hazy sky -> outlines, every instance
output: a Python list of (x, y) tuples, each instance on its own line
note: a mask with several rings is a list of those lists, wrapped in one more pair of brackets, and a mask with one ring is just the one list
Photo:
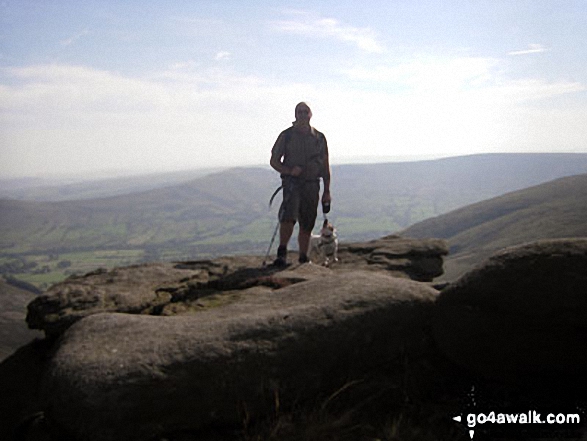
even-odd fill
[(0, 177), (118, 170), (139, 171), (167, 170), (206, 166), (267, 164), (276, 135), (292, 123), (295, 103), (307, 100), (314, 112), (313, 125), (327, 135), (333, 163), (347, 161), (355, 157), (383, 157), (448, 156), (487, 152), (587, 152), (587, 0), (342, 1), (148, 1), (16, 0), (0, 2)]

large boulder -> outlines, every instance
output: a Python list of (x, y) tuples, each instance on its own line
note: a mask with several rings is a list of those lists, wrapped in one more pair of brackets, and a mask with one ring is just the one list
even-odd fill
[(434, 307), (433, 334), (438, 346), (450, 359), (467, 368), (493, 379), (534, 382), (538, 379), (574, 381), (587, 370), (587, 352), (584, 347), (587, 331), (587, 239), (562, 239), (542, 241), (506, 249), (496, 254), (481, 266), (468, 273), (456, 283), (442, 291)]
[(155, 435), (181, 430), (194, 430), (214, 424), (242, 424), (243, 419), (274, 412), (279, 405), (283, 407), (329, 394), (351, 381), (382, 374), (401, 377), (401, 373), (392, 369), (400, 360), (422, 358), (428, 351), (427, 331), (432, 307), (438, 292), (425, 284), (373, 272), (359, 271), (342, 273), (310, 269), (304, 264), (288, 276), (297, 279), (306, 270), (315, 276), (308, 280), (278, 288), (262, 285), (251, 286), (243, 290), (239, 301), (171, 317), (112, 313), (95, 314), (76, 323), (63, 334), (45, 376), (43, 391), (48, 404), (47, 417), (83, 440), (145, 440)]

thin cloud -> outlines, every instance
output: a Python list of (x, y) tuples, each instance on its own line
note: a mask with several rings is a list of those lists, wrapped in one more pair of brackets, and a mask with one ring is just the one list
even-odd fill
[(523, 55), (537, 53), (541, 53), (546, 51), (548, 50), (541, 45), (539, 44), (530, 44), (527, 49), (521, 50), (512, 51), (508, 52), (508, 55), (512, 55), (514, 56), (519, 55)]
[(408, 94), (435, 94), (444, 98), (447, 94), (456, 94), (477, 97), (484, 93), (493, 102), (501, 100), (512, 104), (521, 104), (528, 101), (535, 101), (569, 94), (582, 93), (587, 90), (587, 86), (579, 82), (571, 82), (563, 80), (549, 82), (545, 80), (536, 78), (512, 79), (505, 74), (500, 59), (476, 57), (458, 57), (456, 58), (419, 58), (392, 65), (383, 65), (364, 67), (360, 66), (341, 71), (351, 79), (378, 85), (396, 93)]
[[(57, 171), (88, 170), (110, 164), (130, 164), (137, 169), (186, 167), (190, 164), (236, 165), (265, 163), (267, 152), (293, 111), (292, 105), (302, 97), (313, 104), (317, 126), (325, 130), (340, 156), (353, 154), (359, 146), (372, 149), (372, 155), (387, 155), (390, 145), (397, 146), (397, 154), (430, 153), (458, 154), (524, 147), (547, 150), (560, 143), (560, 126), (567, 130), (565, 148), (579, 149), (586, 135), (585, 109), (551, 109), (549, 102), (537, 103), (542, 99), (585, 92), (586, 87), (579, 83), (527, 79), (514, 81), (508, 80), (494, 60), (481, 58), (427, 59), (420, 58), (393, 65), (353, 71), (353, 77), (375, 82), (376, 88), (333, 84), (318, 86), (307, 83), (286, 84), (255, 77), (235, 75), (216, 66), (212, 69), (198, 68), (197, 63), (177, 63), (158, 76), (134, 77), (88, 67), (52, 64), (0, 70), (0, 125), (5, 148), (0, 163), (0, 174), (52, 173)], [(234, 133), (246, 134), (247, 142), (239, 144)], [(265, 120), (265, 129), (260, 134), (255, 121)], [(353, 112), (340, 111), (352, 103)], [(383, 132), (388, 142), (379, 142)], [(226, 131), (227, 120), (232, 129)]]
[(217, 61), (227, 60), (229, 59), (231, 55), (230, 52), (225, 51), (221, 51), (216, 54), (215, 59)]
[(387, 65), (365, 66), (359, 66), (341, 71), (353, 80), (373, 82), (408, 87), (412, 89), (448, 88), (452, 89), (456, 88), (483, 85), (490, 79), (494, 69), (498, 66), (498, 61), (492, 58), (459, 57), (455, 58), (417, 58), (400, 63)]
[(89, 30), (88, 29), (84, 29), (84, 30), (67, 39), (60, 42), (62, 46), (69, 46), (71, 45), (81, 38), (89, 34)]
[[(171, 76), (132, 77), (87, 67), (55, 64), (13, 68), (0, 68), (0, 123), (3, 145), (10, 146), (1, 152), (0, 174), (26, 174), (40, 171), (44, 173), (90, 169), (100, 164), (126, 163), (137, 169), (185, 167), (187, 163), (198, 164), (204, 159), (208, 165), (236, 165), (264, 163), (275, 136), (283, 129), (284, 119), (278, 115), (289, 115), (301, 95), (311, 100), (317, 95), (312, 86), (273, 84), (254, 77), (233, 75), (218, 68), (200, 70), (178, 63), (168, 71)], [(235, 153), (231, 150), (235, 145), (235, 133), (245, 133), (250, 140)], [(265, 120), (267, 130), (259, 134), (254, 121)], [(226, 130), (226, 121), (230, 121), (231, 130)]]
[(309, 13), (299, 12), (295, 12), (296, 19), (276, 21), (272, 23), (274, 29), (281, 32), (301, 35), (312, 36), (320, 38), (332, 38), (341, 41), (350, 43), (355, 45), (366, 52), (377, 53), (383, 52), (384, 48), (377, 40), (375, 32), (369, 28), (360, 28), (346, 25), (333, 18), (324, 18), (315, 16)]

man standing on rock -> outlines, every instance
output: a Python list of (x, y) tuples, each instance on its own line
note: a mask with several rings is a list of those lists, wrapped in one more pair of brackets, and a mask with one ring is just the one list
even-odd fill
[(299, 222), (298, 244), (299, 248), (299, 263), (309, 262), (308, 251), (311, 234), (315, 224), (320, 196), (320, 177), (324, 184), (322, 200), (324, 212), (328, 212), (331, 200), (330, 189), (330, 170), (328, 149), (325, 136), (309, 124), (313, 113), (306, 103), (302, 102), (295, 107), (295, 120), (292, 126), (280, 133), (272, 149), (270, 164), (281, 175), (283, 187), (283, 201), (279, 211), (280, 231), (280, 243), (274, 265), (279, 266), (287, 266), (287, 246), (293, 233), (295, 222)]

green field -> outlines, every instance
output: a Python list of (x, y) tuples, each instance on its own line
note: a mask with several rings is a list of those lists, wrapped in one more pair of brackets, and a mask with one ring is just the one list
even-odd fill
[(72, 275), (81, 275), (103, 267), (108, 269), (132, 264), (142, 261), (145, 254), (144, 250), (99, 250), (93, 251), (65, 253), (60, 255), (34, 254), (23, 256), (17, 258), (4, 256), (0, 258), (0, 265), (6, 265), (11, 263), (24, 261), (33, 267), (25, 271), (6, 273), (12, 277), (31, 284), (43, 291), (53, 284), (59, 282)]

